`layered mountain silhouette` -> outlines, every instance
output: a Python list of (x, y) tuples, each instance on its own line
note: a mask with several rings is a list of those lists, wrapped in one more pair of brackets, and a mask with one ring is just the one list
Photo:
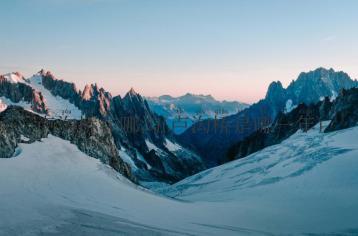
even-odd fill
[[(87, 118), (94, 118), (103, 123), (111, 130), (105, 136), (111, 135), (119, 160), (126, 163), (131, 170), (131, 176), (141, 182), (161, 181), (171, 183), (193, 174), (205, 168), (201, 158), (192, 151), (179, 145), (174, 136), (166, 124), (165, 120), (151, 111), (146, 101), (132, 89), (123, 97), (112, 95), (96, 84), (86, 85), (83, 91), (77, 89), (74, 83), (70, 83), (56, 78), (51, 72), (42, 70), (30, 78), (26, 79), (18, 73), (12, 73), (0, 77), (0, 98), (5, 114), (12, 114), (14, 110), (11, 105), (20, 106), (29, 111), (34, 112), (33, 116), (40, 116), (49, 120), (61, 120), (65, 121), (74, 120), (83, 120)], [(63, 133), (67, 133), (66, 140), (76, 140), (80, 147), (82, 142), (87, 142), (83, 139), (75, 139), (68, 129), (73, 129), (73, 123), (65, 124), (57, 128)], [(94, 129), (87, 138), (92, 138), (91, 134), (101, 136), (101, 129)], [(47, 127), (48, 121), (38, 118), (33, 119), (40, 119), (39, 124), (47, 124), (39, 126)], [(32, 119), (23, 120), (25, 126), (29, 124)], [(17, 131), (15, 139), (25, 134)], [(16, 143), (9, 148), (13, 153)], [(45, 132), (41, 138), (53, 132)], [(9, 111), (5, 110), (8, 105)]]
[(157, 97), (147, 97), (148, 104), (152, 111), (162, 116), (166, 119), (169, 128), (178, 135), (183, 132), (195, 123), (201, 120), (211, 118), (220, 117), (220, 118), (234, 114), (250, 105), (234, 101), (219, 101), (210, 95), (197, 95), (188, 93), (178, 97), (173, 97), (169, 95), (165, 95)]
[(205, 163), (209, 166), (215, 166), (226, 161), (226, 154), (229, 148), (254, 132), (262, 128), (270, 125), (276, 118), (278, 114), (289, 112), (302, 103), (309, 105), (314, 104), (322, 100), (326, 97), (333, 101), (343, 89), (349, 89), (358, 86), (357, 80), (353, 80), (344, 72), (337, 72), (332, 69), (319, 68), (313, 71), (301, 73), (296, 80), (291, 82), (287, 88), (283, 88), (281, 82), (272, 82), (269, 87), (265, 98), (245, 109), (237, 114), (219, 119), (210, 119), (199, 122), (195, 124), (179, 136), (179, 140), (187, 146), (196, 150), (202, 157)]

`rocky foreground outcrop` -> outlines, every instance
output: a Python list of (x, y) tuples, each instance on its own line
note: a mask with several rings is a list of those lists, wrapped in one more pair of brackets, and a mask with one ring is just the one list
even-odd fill
[(20, 107), (13, 106), (9, 106), (4, 112), (0, 113), (0, 158), (9, 158), (13, 156), (19, 143), (24, 142), (31, 143), (45, 138), (50, 134), (69, 141), (74, 144), (83, 152), (92, 157), (99, 159), (104, 163), (109, 165), (119, 172), (133, 181), (136, 181), (128, 165), (119, 157), (110, 128), (106, 123), (95, 118), (91, 118), (80, 120), (49, 120), (42, 117), (31, 112), (27, 111)]

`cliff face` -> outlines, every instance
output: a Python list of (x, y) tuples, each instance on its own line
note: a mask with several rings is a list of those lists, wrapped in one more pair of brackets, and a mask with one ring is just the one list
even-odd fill
[(135, 181), (135, 177), (133, 176), (129, 167), (119, 156), (110, 129), (106, 123), (95, 118), (90, 118), (82, 120), (71, 120), (67, 121), (61, 120), (49, 120), (37, 115), (22, 108), (13, 106), (9, 106), (4, 112), (0, 113), (0, 158), (8, 158), (12, 157), (19, 142), (30, 142), (39, 141), (43, 138), (45, 138), (50, 134), (69, 141), (74, 144), (82, 151), (90, 156), (99, 159), (104, 163), (109, 165), (133, 181)]

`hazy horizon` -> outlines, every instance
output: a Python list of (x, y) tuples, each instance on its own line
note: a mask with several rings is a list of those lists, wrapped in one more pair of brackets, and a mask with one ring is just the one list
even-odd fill
[(42, 68), (52, 71), (57, 78), (74, 82), (81, 90), (86, 83), (95, 83), (109, 91), (114, 95), (123, 95), (132, 87), (143, 96), (158, 96), (166, 94), (177, 97), (187, 93), (210, 95), (219, 100), (238, 101), (248, 103), (253, 103), (264, 97), (268, 86), (273, 81), (280, 80), (285, 87), (302, 72), (306, 72), (321, 67), (330, 68), (348, 73), (354, 79), (358, 77), (358, 48), (355, 43), (358, 39), (358, 31), (353, 23), (358, 22), (358, 2), (352, 0), (341, 1), (327, 0), (289, 2), (281, 0), (267, 1), (200, 0), (194, 1), (185, 0), (176, 2), (159, 0), (150, 1), (79, 0), (75, 1), (65, 0), (18, 0), (0, 2), (1, 26), (0, 51), (0, 74), (17, 71), (29, 76)]

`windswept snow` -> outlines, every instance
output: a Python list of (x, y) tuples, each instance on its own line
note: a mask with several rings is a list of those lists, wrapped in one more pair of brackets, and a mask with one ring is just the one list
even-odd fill
[(154, 194), (131, 183), (112, 169), (96, 159), (87, 156), (78, 150), (76, 146), (56, 137), (50, 136), (42, 141), (31, 144), (20, 144), (21, 152), (15, 157), (8, 159), (0, 159), (0, 214), (0, 235), (45, 235), (49, 234), (66, 235), (237, 235), (238, 232), (248, 230), (238, 228), (233, 209), (215, 204), (196, 204), (179, 201)]
[(4, 111), (7, 107), (7, 106), (11, 105), (15, 105), (23, 107), (25, 110), (32, 111), (31, 108), (31, 104), (27, 102), (23, 101), (21, 101), (17, 103), (13, 102), (9, 99), (5, 97), (0, 97), (0, 112)]
[(20, 144), (17, 156), (9, 159), (0, 159), (0, 201), (0, 235), (36, 235), (40, 234), (93, 235), (260, 235), (317, 234), (354, 235), (358, 228), (357, 216), (358, 208), (358, 177), (357, 173), (358, 159), (358, 127), (327, 134), (319, 133), (318, 126), (307, 133), (298, 132), (281, 144), (269, 147), (244, 159), (235, 161), (200, 173), (165, 189), (164, 193), (179, 200), (168, 198), (150, 192), (129, 182), (119, 174), (96, 159), (89, 157), (78, 150), (73, 144), (52, 136), (32, 144)]
[(49, 109), (49, 113), (50, 117), (54, 118), (58, 118), (77, 119), (81, 119), (82, 114), (81, 110), (67, 100), (62, 98), (58, 96), (55, 96), (48, 90), (42, 85), (42, 77), (39, 75), (35, 75), (29, 79), (29, 85), (37, 91), (40, 91), (45, 99), (46, 104)]
[(358, 233), (358, 177), (357, 173), (358, 161), (358, 127), (327, 134), (319, 132), (319, 126), (306, 133), (299, 131), (281, 144), (275, 145), (253, 154), (243, 159), (232, 162), (225, 165), (210, 169), (188, 178), (178, 183), (164, 191), (167, 195), (189, 201), (230, 203), (236, 206), (238, 211), (235, 217), (241, 226), (263, 230), (267, 232), (282, 233), (316, 233), (320, 234), (327, 233), (348, 234), (351, 230)]
[(173, 152), (181, 150), (182, 148), (179, 144), (175, 143), (174, 143), (168, 139), (165, 140), (165, 145), (168, 150)]

